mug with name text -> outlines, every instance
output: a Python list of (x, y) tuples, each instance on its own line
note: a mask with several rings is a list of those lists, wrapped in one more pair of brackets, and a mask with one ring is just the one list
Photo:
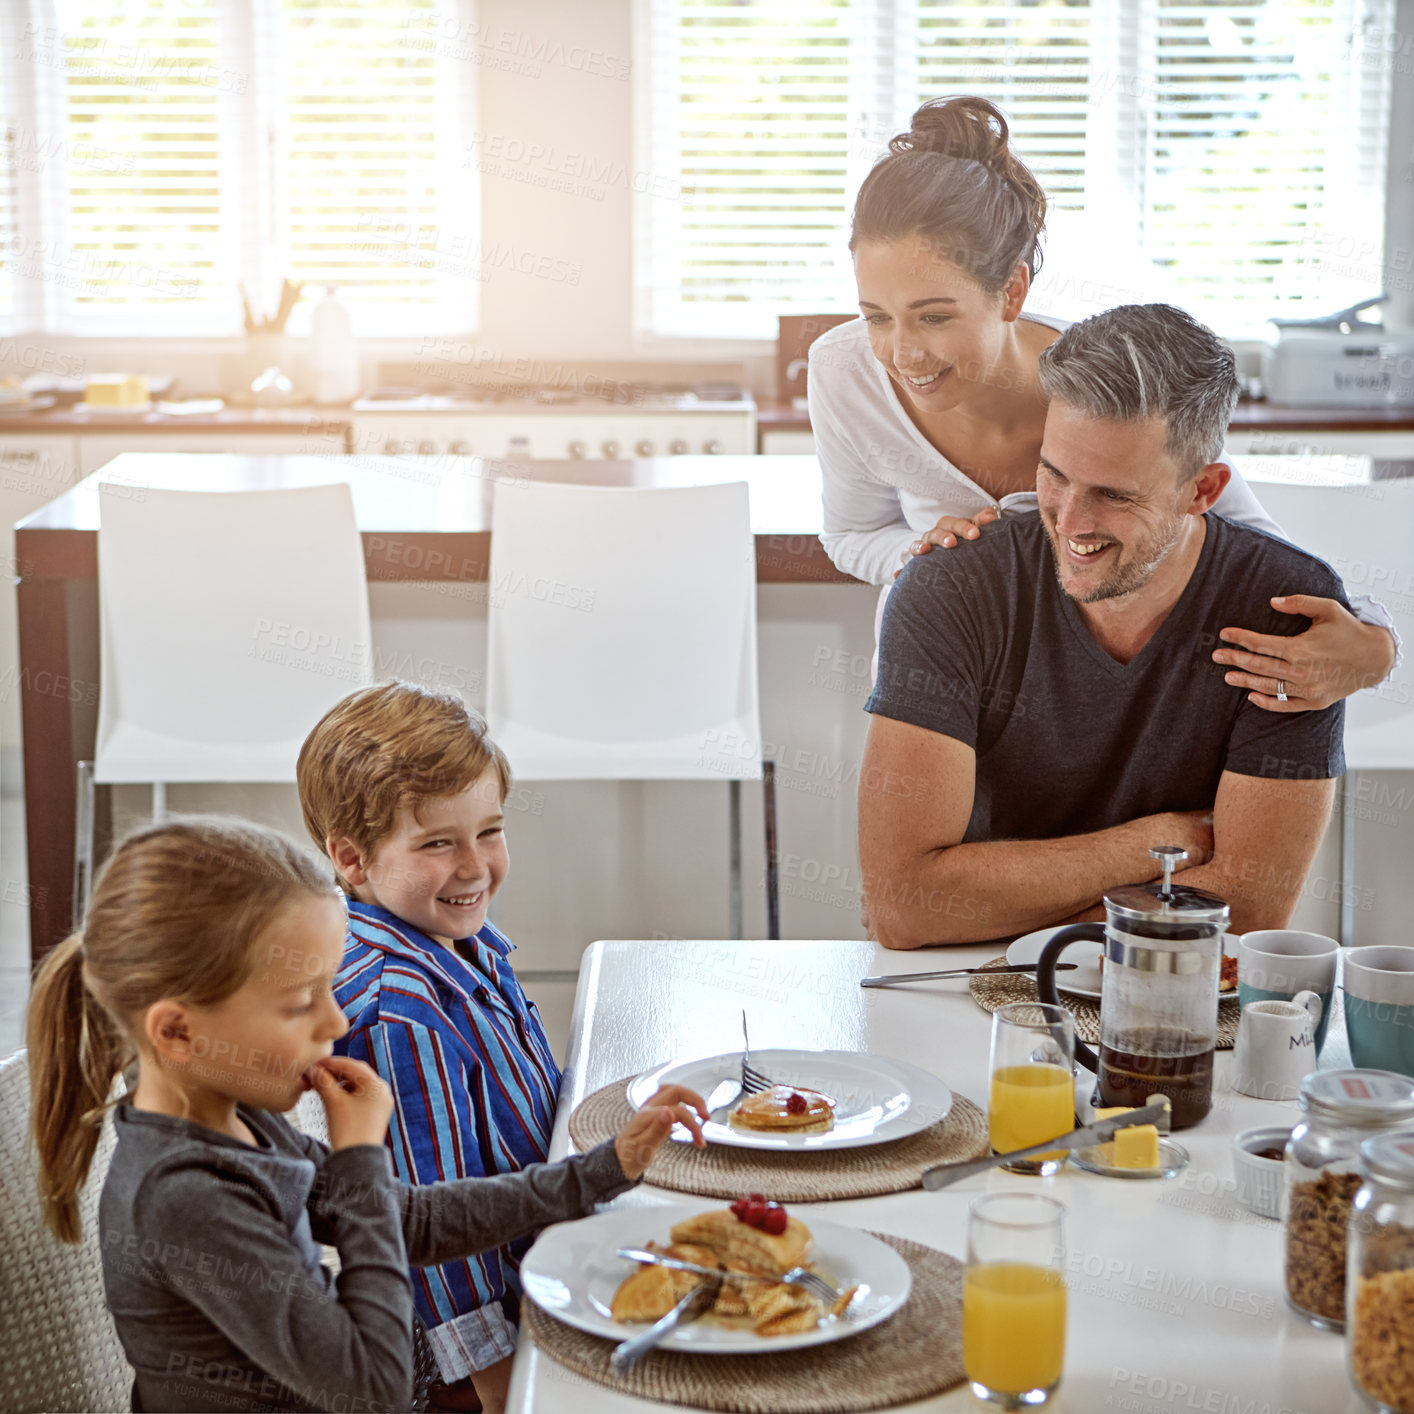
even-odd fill
[(1318, 1066), (1314, 1032), (1322, 1011), (1319, 996), (1310, 990), (1298, 992), (1292, 1001), (1276, 1000), (1257, 1001), (1242, 1009), (1233, 1062), (1233, 1087), (1241, 1093), (1267, 1100), (1290, 1100), (1298, 1097), (1302, 1080)]

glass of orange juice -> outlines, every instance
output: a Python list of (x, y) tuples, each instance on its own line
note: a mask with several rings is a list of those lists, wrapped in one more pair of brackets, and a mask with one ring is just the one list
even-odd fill
[[(1005, 1004), (994, 1013), (991, 1044), (989, 1118), (990, 1141), (994, 1154), (1024, 1148), (1072, 1131), (1075, 1117), (1073, 1069), (1074, 1037), (1072, 1016), (1065, 1008), (1035, 1001)], [(1010, 1171), (1046, 1175), (1054, 1172), (1067, 1160), (1065, 1149), (1002, 1165)]]
[(965, 1372), (975, 1396), (1012, 1411), (1044, 1404), (1059, 1384), (1063, 1366), (1066, 1325), (1063, 1230), (1064, 1205), (1046, 1196), (1014, 1193), (997, 1193), (974, 1199), (969, 1208), (967, 1264), (963, 1297), (963, 1355)]

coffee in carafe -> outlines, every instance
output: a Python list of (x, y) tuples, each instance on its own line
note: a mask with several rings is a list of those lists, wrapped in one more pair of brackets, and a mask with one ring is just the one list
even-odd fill
[(1155, 1093), (1166, 1096), (1172, 1105), (1171, 1126), (1176, 1129), (1192, 1126), (1205, 1117), (1210, 1109), (1215, 1048), (1211, 1037), (1167, 1027), (1139, 1027), (1128, 1033), (1118, 1033), (1100, 1044), (1098, 1078), (1101, 1101), (1104, 1106), (1142, 1107)]
[(1105, 895), (1106, 924), (1064, 927), (1048, 943), (1038, 964), (1037, 987), (1043, 1000), (1056, 1001), (1055, 962), (1070, 942), (1093, 939), (1104, 946), (1099, 1055), (1076, 1041), (1075, 1058), (1098, 1075), (1099, 1102), (1104, 1106), (1140, 1106), (1157, 1093), (1170, 1098), (1174, 1130), (1194, 1125), (1210, 1112), (1222, 942), (1229, 915), (1227, 902), (1213, 894), (1172, 884), (1172, 870), (1187, 854), (1178, 847), (1154, 847), (1149, 853), (1161, 863), (1162, 883), (1119, 887)]

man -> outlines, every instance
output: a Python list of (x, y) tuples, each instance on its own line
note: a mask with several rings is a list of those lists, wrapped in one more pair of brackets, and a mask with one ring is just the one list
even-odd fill
[[(1156, 305), (1117, 308), (1073, 326), (1041, 356), (1041, 383), (1050, 400), (1037, 476), (1039, 514), (1008, 514), (971, 544), (918, 558), (902, 573), (888, 599), (859, 796), (859, 838), (867, 924), (879, 943), (895, 949), (1014, 936), (1042, 926), (1099, 917), (1106, 889), (1159, 876), (1150, 846), (1178, 844), (1190, 852), (1182, 882), (1218, 893), (1231, 904), (1233, 931), (1285, 926), (1324, 832), (1343, 759), (1343, 702), (1320, 711), (1275, 715), (1256, 706), (1209, 659), (1221, 627), (1238, 621), (1283, 637), (1301, 632), (1309, 621), (1271, 608), (1277, 594), (1322, 596), (1346, 602), (1339, 579), (1326, 565), (1283, 541), (1208, 514), (1230, 474), (1217, 457), (1238, 391), (1232, 355), (1211, 332), (1177, 309)], [(887, 789), (903, 779), (913, 781), (907, 800)]]

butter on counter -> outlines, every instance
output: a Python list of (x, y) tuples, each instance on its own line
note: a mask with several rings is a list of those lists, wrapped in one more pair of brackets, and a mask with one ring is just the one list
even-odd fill
[(149, 387), (144, 376), (112, 374), (108, 375), (94, 375), (85, 382), (84, 405), (98, 407), (142, 407), (150, 401)]

